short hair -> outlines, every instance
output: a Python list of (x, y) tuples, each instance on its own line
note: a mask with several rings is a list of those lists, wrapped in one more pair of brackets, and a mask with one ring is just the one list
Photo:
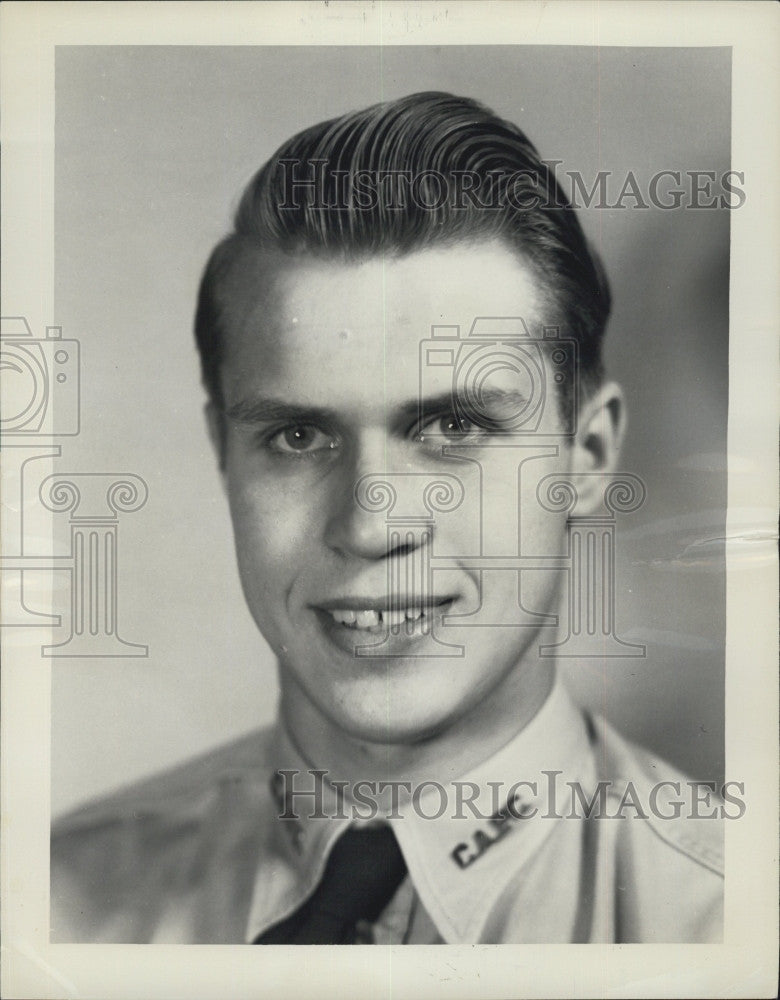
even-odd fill
[[(235, 212), (233, 231), (214, 248), (201, 280), (194, 326), (204, 385), (217, 406), (222, 404), (219, 374), (223, 356), (224, 313), (218, 292), (238, 255), (248, 246), (296, 258), (302, 254), (353, 262), (380, 254), (400, 256), (432, 247), (499, 240), (537, 272), (550, 310), (563, 318), (565, 335), (578, 341), (578, 384), (585, 395), (602, 380), (601, 344), (610, 308), (610, 291), (601, 264), (587, 242), (575, 212), (557, 182), (553, 168), (543, 160), (522, 131), (473, 99), (426, 91), (379, 104), (311, 126), (285, 142), (249, 181)], [(398, 195), (401, 180), (407, 181), (406, 197)], [(569, 396), (576, 389), (567, 382), (561, 392)], [(382, 177), (397, 183), (395, 188), (379, 182)]]

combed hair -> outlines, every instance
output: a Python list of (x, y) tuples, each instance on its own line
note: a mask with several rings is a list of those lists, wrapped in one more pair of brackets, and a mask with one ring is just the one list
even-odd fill
[[(195, 327), (204, 383), (215, 403), (221, 404), (219, 377), (224, 333), (219, 290), (240, 250), (247, 246), (295, 257), (303, 254), (347, 261), (379, 255), (400, 256), (431, 247), (500, 240), (538, 273), (552, 310), (565, 320), (561, 334), (578, 340), (580, 388), (587, 393), (602, 378), (601, 343), (610, 308), (610, 291), (598, 258), (589, 247), (578, 220), (554, 176), (523, 132), (476, 101), (441, 92), (414, 94), (314, 125), (286, 141), (248, 183), (235, 214), (233, 231), (214, 248), (200, 284)], [(344, 196), (344, 187), (365, 172), (375, 175), (394, 170), (418, 178), (421, 205), (406, 197), (400, 208), (393, 194), (376, 198), (369, 204)], [(479, 175), (482, 202), (464, 197), (455, 205), (452, 198), (438, 198), (429, 174), (435, 171), (456, 189), (458, 175)], [(289, 183), (291, 168), (298, 179), (317, 175), (317, 191), (299, 188), (291, 201)], [(485, 193), (490, 191), (490, 207), (485, 207)]]

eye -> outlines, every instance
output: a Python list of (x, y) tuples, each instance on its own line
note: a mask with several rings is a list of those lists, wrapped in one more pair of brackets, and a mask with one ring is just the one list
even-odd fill
[(419, 428), (415, 438), (423, 444), (429, 438), (434, 443), (460, 442), (484, 435), (488, 432), (483, 428), (464, 417), (460, 417), (450, 413), (433, 418)]
[(315, 426), (308, 424), (302, 424), (285, 427), (273, 433), (268, 440), (268, 444), (271, 450), (287, 455), (303, 455), (334, 450), (337, 446), (337, 442), (331, 435), (327, 434)]

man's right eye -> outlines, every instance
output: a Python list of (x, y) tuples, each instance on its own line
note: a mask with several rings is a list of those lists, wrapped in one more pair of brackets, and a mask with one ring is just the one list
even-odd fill
[(293, 456), (297, 455), (304, 456), (334, 450), (338, 444), (335, 438), (313, 425), (302, 424), (289, 426), (276, 431), (267, 440), (268, 445), (271, 450), (281, 454)]

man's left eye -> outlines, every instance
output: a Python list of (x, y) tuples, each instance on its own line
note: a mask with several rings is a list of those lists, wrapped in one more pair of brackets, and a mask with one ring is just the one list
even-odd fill
[(417, 434), (417, 439), (423, 443), (426, 438), (435, 439), (444, 439), (448, 441), (458, 441), (487, 433), (485, 429), (463, 417), (459, 417), (451, 413), (431, 420), (420, 428)]
[(336, 449), (337, 443), (334, 438), (313, 425), (302, 424), (283, 428), (272, 435), (268, 442), (271, 449), (280, 453), (290, 455), (311, 453)]

